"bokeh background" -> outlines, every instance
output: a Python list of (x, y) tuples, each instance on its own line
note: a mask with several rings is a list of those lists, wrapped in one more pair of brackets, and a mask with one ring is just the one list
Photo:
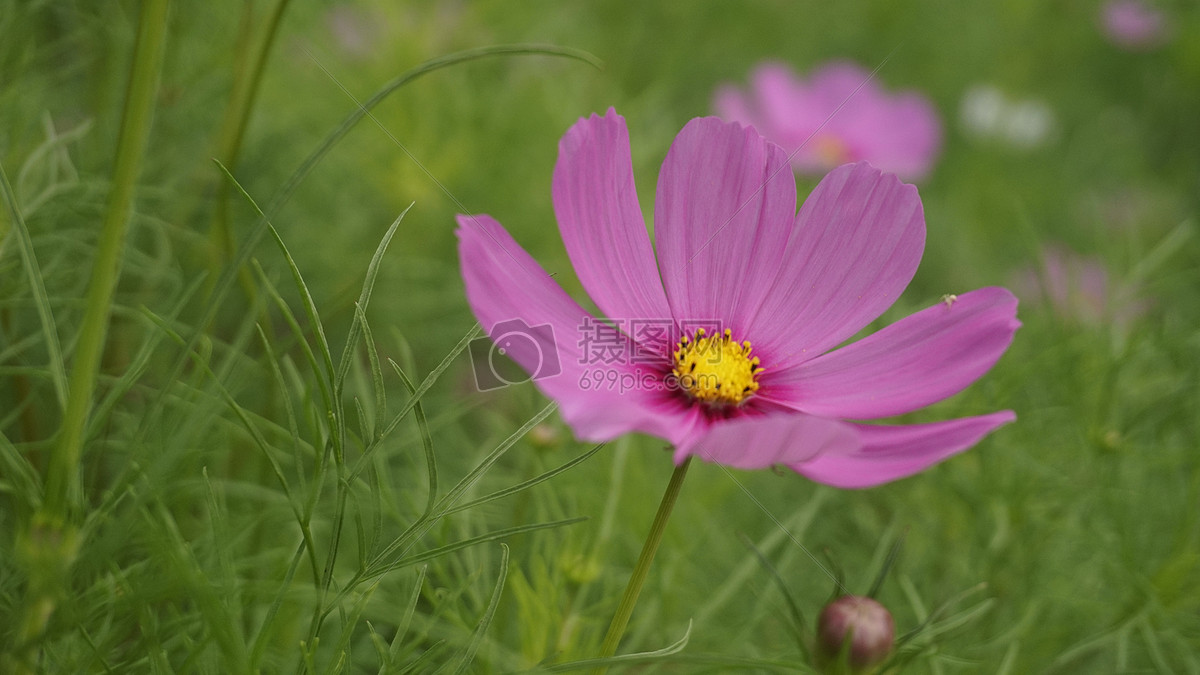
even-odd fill
[[(577, 118), (614, 107), (627, 119), (641, 204), (650, 217), (658, 168), (674, 135), (690, 118), (711, 114), (716, 87), (744, 83), (760, 61), (783, 61), (802, 75), (835, 58), (872, 68), (884, 89), (918, 91), (932, 101), (943, 126), (942, 154), (919, 186), (929, 231), (925, 256), (912, 286), (876, 327), (972, 287), (1007, 284), (1021, 297), (1022, 330), (996, 369), (964, 393), (904, 421), (923, 421), (1014, 408), (1020, 418), (967, 453), (916, 477), (867, 491), (835, 491), (790, 475), (693, 466), (621, 652), (653, 651), (689, 638), (676, 652), (637, 662), (628, 672), (804, 672), (808, 667), (792, 604), (812, 623), (836, 585), (866, 593), (897, 539), (904, 542), (879, 592), (902, 634), (923, 626), (896, 665), (910, 672), (1200, 672), (1200, 238), (1200, 8), (1192, 2), (1149, 2), (1163, 28), (1144, 43), (1125, 44), (1104, 27), (1105, 4), (1091, 1), (566, 3), (536, 2), (174, 3), (99, 393), (130, 387), (94, 414), (82, 466), (86, 534), (46, 632), (34, 645), (47, 672), (280, 672), (524, 671), (594, 656), (672, 467), (657, 439), (623, 438), (548, 481), (439, 519), (408, 545), (433, 554), (362, 581), (354, 571), (420, 517), (429, 486), (421, 433), (410, 416), (378, 447), (358, 431), (382, 384), (394, 414), (410, 394), (391, 367), (373, 379), (367, 350), (358, 345), (343, 401), (354, 458), (376, 447), (340, 508), (336, 480), (315, 470), (332, 433), (301, 343), (317, 340), (280, 249), (267, 238), (249, 251), (262, 269), (233, 284), (206, 325), (207, 293), (255, 228), (255, 212), (215, 167), (231, 97), (255, 46), (272, 37), (231, 174), (263, 206), (332, 131), (389, 80), (438, 56), (489, 45), (531, 43), (583, 50), (599, 63), (547, 54), (491, 56), (431, 72), (389, 95), (318, 163), (271, 219), (310, 292), (335, 358), (348, 337), (368, 264), (390, 223), (412, 203), (382, 259), (367, 314), (374, 348), (419, 384), (473, 328), (457, 265), (454, 214), (491, 213), (578, 299), (585, 300), (558, 236), (549, 193), (559, 137)], [(138, 2), (18, 2), (0, 7), (0, 159), (22, 208), (69, 364), (110, 177), (138, 18)], [(30, 603), (29, 562), (15, 533), (28, 530), (38, 496), (12, 473), (27, 465), (36, 487), (58, 425), (32, 293), (7, 207), (0, 228), (0, 429), (10, 461), (0, 476), (3, 569), (0, 630), (11, 653), (25, 649), (15, 632)], [(457, 355), (420, 398), (443, 493), (548, 404), (529, 383), (478, 393), (466, 353)], [(466, 490), (478, 498), (547, 472), (588, 450), (550, 413)], [(310, 504), (314, 556), (328, 560), (332, 584), (291, 562), (302, 540), (291, 504)], [(493, 531), (581, 516), (587, 521), (532, 531), (454, 548)], [(287, 473), (309, 478), (287, 497), (264, 458), (274, 454)], [(181, 345), (201, 334), (213, 367), (205, 372)], [(228, 224), (231, 249), (212, 245), (217, 221)], [(319, 632), (307, 620), (317, 605), (331, 611)], [(293, 332), (272, 291), (300, 318)], [(1072, 290), (1056, 295), (1045, 283), (1061, 276)], [(798, 177), (801, 199), (817, 178)]]

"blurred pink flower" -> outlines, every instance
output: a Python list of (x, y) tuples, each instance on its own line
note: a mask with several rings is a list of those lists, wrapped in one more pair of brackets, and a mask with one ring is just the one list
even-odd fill
[(1104, 5), (1102, 12), (1103, 27), (1112, 42), (1128, 50), (1142, 50), (1156, 47), (1164, 41), (1167, 31), (1166, 19), (1163, 12), (1141, 0), (1111, 0)]
[[(603, 324), (569, 297), (496, 220), (486, 215), (458, 215), (459, 250), (468, 303), (497, 346), (530, 373), (536, 386), (558, 403), (565, 421), (582, 440), (603, 441), (637, 430), (674, 443), (677, 464), (690, 456), (745, 469), (784, 465), (818, 482), (843, 487), (866, 487), (908, 476), (965, 449), (1016, 416), (1010, 411), (925, 424), (890, 426), (850, 422), (906, 414), (957, 393), (987, 372), (1010, 344), (1017, 326), (1015, 297), (1002, 287), (981, 288), (925, 309), (852, 344), (834, 350), (889, 308), (912, 279), (924, 250), (925, 224), (917, 189), (864, 163), (838, 167), (823, 179), (796, 214), (796, 186), (783, 149), (747, 127), (710, 117), (691, 120), (677, 136), (660, 170), (654, 213), (657, 264), (635, 188), (625, 119), (611, 110), (579, 121), (562, 138), (551, 191), (561, 236), (580, 282), (608, 320)], [(612, 349), (596, 349), (601, 337)]]
[(715, 109), (722, 118), (754, 126), (766, 137), (779, 144), (790, 154), (793, 167), (802, 174), (820, 175), (841, 164), (866, 160), (882, 171), (893, 173), (907, 180), (919, 180), (930, 171), (939, 153), (942, 133), (938, 114), (929, 100), (917, 92), (903, 92), (893, 95), (882, 89), (871, 72), (849, 62), (831, 62), (817, 69), (808, 80), (802, 80), (785, 64), (767, 61), (752, 72), (748, 93), (730, 84), (719, 87), (715, 96)]
[(1122, 328), (1144, 315), (1149, 309), (1148, 301), (1140, 297), (1133, 287), (1113, 283), (1106, 268), (1098, 258), (1082, 256), (1060, 245), (1049, 245), (1043, 250), (1041, 264), (1036, 268), (1032, 266), (1020, 270), (1012, 280), (1019, 293), (1033, 303), (1045, 306), (1063, 318), (1089, 325), (1109, 324)]
[(347, 56), (359, 60), (365, 59), (373, 54), (384, 34), (382, 18), (375, 12), (350, 4), (336, 4), (325, 11), (325, 20), (338, 48)]

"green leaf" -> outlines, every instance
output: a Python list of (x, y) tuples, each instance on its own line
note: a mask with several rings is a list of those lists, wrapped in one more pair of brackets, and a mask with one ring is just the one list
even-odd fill
[(678, 641), (660, 649), (652, 651), (635, 653), (604, 658), (587, 659), (544, 667), (544, 671), (553, 673), (566, 672), (595, 668), (606, 668), (614, 666), (653, 662), (681, 652), (687, 646), (693, 622), (689, 621), (685, 634)]
[(417, 390), (399, 365), (389, 359), (389, 362), (413, 398), (413, 408), (425, 456), (427, 472), (427, 503), (421, 519), (428, 518), (432, 513), (436, 500), (438, 482), (436, 460), (432, 445), (432, 438), (423, 408), (416, 397)]
[(380, 264), (388, 246), (404, 217), (411, 209), (414, 204), (410, 204), (395, 220), (387, 230), (370, 261), (359, 298), (355, 305), (355, 317), (351, 324), (350, 330), (334, 381), (334, 392), (340, 392), (351, 363), (354, 349), (361, 332), (366, 331), (366, 321), (365, 314), (378, 273)]
[[(57, 401), (61, 412), (65, 410), (67, 402), (67, 379), (63, 357), (53, 313), (36, 256), (31, 237), (23, 218), (11, 185), (2, 165), (0, 165), (0, 187), (15, 228), (14, 234), (41, 324), (48, 356), (48, 366)], [(5, 238), (0, 235), (0, 242)]]
[(556, 476), (587, 460), (605, 447), (608, 443), (600, 443), (581, 455), (557, 467), (524, 482), (497, 491), (485, 496), (451, 507), (438, 515), (447, 515), (470, 509), (488, 502), (521, 492)]
[(587, 517), (576, 517), (554, 521), (522, 525), (495, 531), (455, 542), (406, 557), (400, 558), (392, 562), (381, 562), (367, 571), (364, 577), (372, 578), (400, 568), (434, 559), (450, 553), (483, 543), (530, 532), (561, 527), (585, 521)]
[(500, 572), (495, 587), (488, 605), (462, 656), (459, 664), (454, 673), (458, 675), (465, 672), (472, 663), (485, 634), (493, 619), (507, 578), (509, 562), (509, 547), (501, 542), (502, 559), (500, 565)]

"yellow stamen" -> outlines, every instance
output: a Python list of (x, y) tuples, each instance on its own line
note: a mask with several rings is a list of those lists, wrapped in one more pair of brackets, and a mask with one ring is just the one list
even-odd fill
[(726, 329), (722, 335), (706, 336), (704, 329), (698, 329), (693, 340), (684, 335), (675, 351), (673, 373), (679, 383), (680, 388), (693, 399), (712, 406), (738, 406), (760, 389), (757, 377), (763, 370), (758, 357), (751, 357), (751, 342), (734, 342), (730, 329)]

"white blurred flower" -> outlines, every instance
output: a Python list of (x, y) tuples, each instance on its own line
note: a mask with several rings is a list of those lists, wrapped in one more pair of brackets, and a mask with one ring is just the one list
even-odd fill
[(960, 105), (960, 121), (965, 131), (974, 136), (999, 142), (1020, 149), (1031, 149), (1042, 145), (1054, 131), (1055, 123), (1053, 112), (1047, 104), (1039, 100), (1012, 100), (992, 85), (977, 85), (967, 91)]

